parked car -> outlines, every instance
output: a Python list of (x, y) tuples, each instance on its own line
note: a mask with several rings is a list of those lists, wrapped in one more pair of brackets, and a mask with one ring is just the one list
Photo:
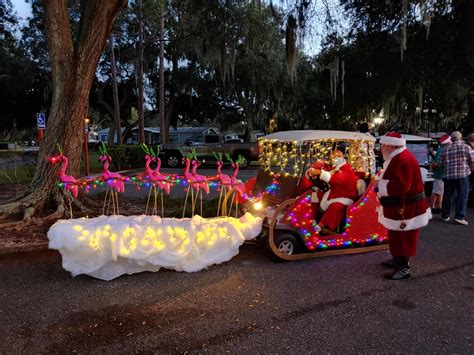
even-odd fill
[[(430, 169), (430, 165), (432, 161), (432, 154), (430, 150), (431, 138), (416, 136), (417, 135), (402, 134), (402, 136), (405, 140), (407, 149), (414, 155), (418, 162), (420, 167), (420, 171), (422, 176), (423, 181), (425, 184), (425, 190), (431, 191), (431, 188), (433, 180), (433, 175)], [(380, 146), (378, 142), (380, 137), (378, 137), (375, 149), (376, 155), (377, 166), (382, 168), (383, 162), (383, 158), (380, 152)]]
[(258, 159), (258, 143), (255, 142), (251, 143), (236, 142), (232, 140), (225, 141), (223, 135), (218, 134), (204, 135), (204, 141), (200, 141), (189, 139), (182, 144), (174, 143), (170, 143), (161, 145), (161, 154), (164, 158), (164, 160), (169, 167), (176, 167), (181, 166), (182, 160), (182, 156), (180, 149), (187, 153), (194, 149), (199, 160), (214, 161), (214, 153), (218, 153), (229, 154), (235, 162), (239, 156), (244, 157), (239, 167), (246, 168), (249, 166), (251, 161)]

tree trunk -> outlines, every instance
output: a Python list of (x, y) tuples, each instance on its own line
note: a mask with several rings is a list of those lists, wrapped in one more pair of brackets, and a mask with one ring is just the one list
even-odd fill
[(79, 173), (82, 140), (84, 127), (84, 120), (88, 112), (88, 103), (90, 91), (99, 59), (102, 54), (116, 16), (122, 7), (127, 4), (127, 0), (91, 1), (81, 1), (81, 11), (80, 28), (77, 40), (73, 41), (72, 37), (66, 0), (44, 0), (46, 23), (46, 31), (52, 71), (52, 104), (45, 134), (40, 146), (37, 168), (29, 190), (28, 194), (15, 202), (0, 206), (0, 212), (7, 214), (23, 213), (23, 219), (27, 220), (35, 214), (43, 214), (51, 208), (56, 208), (61, 214), (63, 210), (63, 202), (58, 190), (57, 168), (48, 162), (48, 157), (56, 153), (56, 142), (61, 145), (64, 153), (69, 159), (70, 165), (67, 173), (76, 177)]
[(115, 120), (112, 120), (111, 125), (109, 129), (108, 135), (107, 138), (107, 142), (108, 146), (115, 144)]
[(159, 40), (160, 44), (159, 55), (160, 59), (159, 78), (159, 104), (160, 126), (160, 143), (168, 143), (168, 130), (169, 126), (166, 125), (165, 116), (165, 111), (164, 88), (164, 8), (163, 4), (161, 10), (160, 29), (160, 33)]
[(143, 38), (143, 4), (142, 0), (138, 0), (139, 20), (139, 48), (138, 69), (137, 73), (138, 97), (138, 139), (140, 144), (145, 143), (144, 128), (144, 95), (143, 72), (143, 57), (144, 53)]
[(113, 34), (111, 34), (109, 38), (110, 48), (111, 69), (112, 75), (113, 96), (114, 104), (114, 119), (115, 127), (117, 134), (117, 143), (122, 146), (123, 143), (121, 125), (120, 111), (120, 107), (118, 95), (117, 75), (116, 68), (116, 64), (114, 52), (114, 47)]

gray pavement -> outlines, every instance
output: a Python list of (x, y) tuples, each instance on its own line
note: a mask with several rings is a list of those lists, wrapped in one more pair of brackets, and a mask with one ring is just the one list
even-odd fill
[[(422, 354), (472, 354), (474, 330), (474, 239), (473, 228), (444, 223), (435, 218), (423, 231), (418, 256), (412, 260), (412, 279), (395, 282), (382, 279), (383, 268), (378, 263), (387, 257), (386, 252), (375, 252), (358, 255), (331, 257), (288, 263), (272, 263), (261, 244), (245, 244), (238, 255), (230, 261), (197, 273), (180, 273), (168, 270), (124, 276), (110, 282), (105, 282), (82, 276), (73, 278), (61, 268), (61, 257), (54, 251), (21, 254), (18, 258), (0, 258), (0, 335), (0, 353), (165, 353), (278, 353), (303, 354), (307, 353)], [(474, 226), (474, 214), (471, 209), (469, 219)]]

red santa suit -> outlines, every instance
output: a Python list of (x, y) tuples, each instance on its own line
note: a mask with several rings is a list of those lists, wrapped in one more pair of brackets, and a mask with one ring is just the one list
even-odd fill
[[(417, 244), (420, 232), (420, 228), (426, 226), (431, 218), (431, 211), (427, 200), (424, 195), (424, 187), (420, 171), (419, 165), (415, 157), (403, 146), (391, 153), (388, 159), (384, 163), (384, 169), (378, 184), (378, 195), (382, 205), (379, 209), (379, 214), (378, 218), (379, 222), (388, 229), (389, 246), (392, 257), (410, 257), (416, 255)], [(400, 144), (400, 138), (383, 136), (381, 140), (381, 144), (396, 145), (404, 145), (404, 141)]]
[(325, 170), (321, 170), (320, 179), (329, 184), (329, 190), (325, 192), (320, 201), (320, 208), (325, 213), (318, 224), (333, 231), (336, 229), (343, 217), (346, 209), (348, 205), (352, 204), (358, 195), (357, 188), (357, 178), (350, 165), (345, 162), (336, 166), (334, 170), (330, 171)]
[[(287, 223), (300, 228), (303, 221), (311, 221), (317, 218), (320, 208), (319, 203), (323, 197), (324, 191), (322, 190), (323, 186), (321, 186), (322, 182), (312, 178), (309, 174), (309, 168), (305, 173), (303, 179), (298, 183), (297, 194), (299, 196), (290, 208), (286, 212), (281, 220), (281, 223)], [(329, 165), (322, 160), (319, 160), (312, 163), (312, 168), (320, 170), (324, 168), (326, 169), (330, 169)]]

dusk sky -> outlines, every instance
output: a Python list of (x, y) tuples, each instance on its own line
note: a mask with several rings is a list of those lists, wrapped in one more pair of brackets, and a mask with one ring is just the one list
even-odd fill
[(18, 16), (23, 19), (25, 19), (29, 16), (31, 15), (31, 5), (29, 4), (24, 0), (12, 0), (12, 3), (16, 11)]

